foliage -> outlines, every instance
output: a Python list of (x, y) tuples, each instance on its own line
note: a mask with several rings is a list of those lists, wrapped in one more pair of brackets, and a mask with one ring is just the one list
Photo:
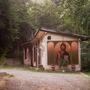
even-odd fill
[[(14, 1), (16, 0), (1, 0), (0, 3), (0, 57), (4, 55), (5, 57), (7, 54), (8, 53), (14, 53), (17, 48), (21, 43), (27, 39), (26, 35), (27, 37), (28, 35), (30, 39), (30, 33), (31, 33), (30, 30), (31, 29), (29, 24), (29, 20), (28, 16), (29, 16), (27, 12), (27, 6), (26, 8), (24, 1), (22, 0), (20, 3), (20, 0), (18, 1), (19, 0)], [(21, 29), (21, 28), (23, 24), (21, 23), (26, 23), (24, 26), (22, 29), (22, 31)], [(23, 28), (27, 27), (27, 29), (28, 30), (24, 29)], [(23, 31), (25, 32), (27, 32), (27, 33), (23, 33)], [(26, 34), (28, 34), (29, 32), (29, 35)], [(25, 30), (26, 30), (26, 31), (24, 31)]]
[(6, 65), (6, 60), (5, 56), (2, 55), (0, 58), (0, 64), (1, 66)]
[[(89, 34), (90, 24), (90, 7), (89, 9), (90, 1), (88, 0), (59, 0), (61, 1), (57, 0), (58, 1), (54, 0), (51, 0), (54, 2), (52, 2), (49, 0), (50, 1), (46, 1), (45, 4), (39, 5), (41, 4), (31, 3), (26, 7), (28, 7), (28, 11), (30, 19), (30, 22), (32, 26), (36, 28), (44, 26), (46, 27), (53, 28), (60, 30), (69, 30), (69, 31), (81, 34)], [(57, 2), (59, 3), (56, 3)]]
[(86, 42), (82, 43), (82, 55), (81, 53), (82, 59), (81, 63), (82, 65), (82, 70), (85, 71), (90, 71), (90, 43), (89, 42)]
[(57, 13), (57, 9), (58, 9), (56, 5), (55, 5), (51, 2), (44, 2), (46, 3), (42, 5), (34, 4), (34, 3), (29, 5), (28, 7), (28, 11), (31, 21), (32, 26), (36, 27), (37, 28), (44, 26), (45, 27), (53, 28), (60, 24), (61, 20), (60, 22), (58, 11)]
[(62, 18), (63, 18), (64, 22), (64, 24), (67, 26), (69, 26), (74, 30), (76, 31), (73, 31), (81, 34), (89, 34), (90, 24), (89, 20), (90, 22), (90, 7), (89, 9), (90, 1), (88, 0), (61, 0), (63, 1), (63, 5), (61, 2), (61, 6), (63, 7), (65, 13), (64, 14)]

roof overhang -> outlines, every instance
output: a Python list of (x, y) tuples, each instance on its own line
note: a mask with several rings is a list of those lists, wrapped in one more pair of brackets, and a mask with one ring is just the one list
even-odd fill
[(58, 32), (52, 29), (42, 28), (41, 27), (40, 31), (48, 32), (51, 33), (61, 35), (72, 37), (80, 39), (82, 41), (90, 40), (90, 36), (82, 35), (73, 33), (60, 31), (61, 32)]
[(70, 32), (66, 33), (68, 32), (61, 32), (63, 31), (58, 32), (52, 29), (43, 28), (39, 28), (41, 29), (37, 30), (37, 32), (36, 32), (31, 40), (23, 44), (23, 46), (26, 46), (32, 44), (41, 39), (42, 39), (42, 38), (46, 33), (50, 33), (60, 35), (71, 37), (80, 39), (81, 41), (85, 41), (90, 40), (90, 36), (82, 35), (77, 34), (73, 33), (68, 33)]
[(35, 33), (35, 34), (32, 40), (31, 39), (31, 43), (33, 43), (37, 41), (38, 40), (42, 39), (43, 37), (46, 33), (45, 31), (39, 30)]
[(26, 42), (21, 45), (24, 47), (31, 46), (32, 44), (37, 42), (38, 41), (43, 38), (43, 36), (47, 33), (45, 31), (39, 30), (34, 34), (34, 36), (31, 40)]

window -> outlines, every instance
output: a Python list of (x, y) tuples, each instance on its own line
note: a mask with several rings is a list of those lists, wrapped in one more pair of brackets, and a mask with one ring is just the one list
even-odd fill
[(51, 40), (51, 36), (48, 36), (47, 39), (50, 40)]

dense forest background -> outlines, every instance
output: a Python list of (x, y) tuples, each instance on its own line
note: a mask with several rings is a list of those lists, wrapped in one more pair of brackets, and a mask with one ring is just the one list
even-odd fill
[[(19, 57), (19, 54), (21, 50), (21, 44), (31, 39), (32, 35), (33, 36), (34, 31), (41, 27), (45, 27), (57, 30), (58, 31), (66, 31), (81, 34), (90, 36), (90, 0), (40, 0), (42, 1), (38, 0), (37, 1), (36, 3), (35, 0), (0, 0), (0, 57)], [(84, 50), (81, 50), (86, 52), (87, 53), (90, 52), (88, 48), (90, 47), (90, 41), (88, 41), (82, 44)], [(90, 55), (86, 55), (88, 56), (85, 56), (85, 60), (90, 56)], [(90, 60), (87, 60), (87, 65), (89, 61), (89, 63), (90, 65)]]

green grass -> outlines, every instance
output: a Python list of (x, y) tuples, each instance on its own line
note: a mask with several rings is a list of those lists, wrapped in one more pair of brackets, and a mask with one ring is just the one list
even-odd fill
[(90, 76), (90, 72), (85, 72), (85, 75), (86, 73), (89, 77)]

